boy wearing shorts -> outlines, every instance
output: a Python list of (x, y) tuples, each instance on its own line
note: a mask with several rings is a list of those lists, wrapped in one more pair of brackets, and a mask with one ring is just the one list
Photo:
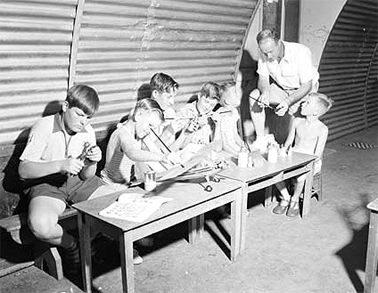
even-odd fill
[[(315, 155), (317, 156), (314, 166), (314, 174), (320, 173), (322, 162), (322, 156), (328, 136), (328, 127), (318, 119), (323, 115), (331, 108), (333, 101), (323, 94), (317, 93), (311, 93), (301, 105), (301, 113), (305, 118), (295, 118), (293, 122), (292, 127), (286, 140), (284, 146), (287, 150), (294, 143), (292, 150), (296, 152)], [(276, 185), (282, 196), (280, 201), (277, 206), (273, 209), (273, 213), (278, 214), (282, 214), (286, 212), (286, 215), (290, 217), (295, 217), (299, 215), (299, 197), (303, 189), (305, 181), (305, 175), (302, 175), (295, 179), (293, 196), (289, 194), (284, 182), (279, 182)]]
[(75, 238), (62, 229), (58, 222), (58, 218), (64, 211), (67, 205), (90, 199), (105, 194), (102, 190), (103, 183), (99, 177), (95, 176), (97, 164), (101, 159), (101, 150), (96, 144), (95, 132), (88, 122), (97, 111), (99, 107), (99, 99), (95, 90), (85, 85), (75, 85), (69, 89), (66, 100), (62, 103), (62, 109), (59, 113), (41, 118), (32, 128), (25, 149), (20, 157), (19, 174), (21, 178), (30, 182), (33, 186), (27, 191), (30, 198), (28, 213), (28, 226), (37, 239), (55, 246), (61, 246), (65, 252), (65, 259), (78, 267), (79, 263), (79, 247)]

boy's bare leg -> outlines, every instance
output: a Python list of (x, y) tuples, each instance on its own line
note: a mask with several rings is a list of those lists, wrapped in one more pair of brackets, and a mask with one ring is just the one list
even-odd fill
[(59, 216), (64, 212), (66, 205), (63, 201), (55, 198), (44, 196), (40, 196), (31, 199), (29, 206), (28, 217), (28, 223), (30, 228), (32, 232), (36, 237), (42, 241), (50, 244), (56, 246), (61, 246), (64, 248), (70, 248), (76, 242), (73, 236), (72, 236), (62, 229), (62, 227), (58, 224), (58, 220)]
[(297, 178), (297, 182), (294, 185), (294, 192), (290, 202), (289, 208), (287, 212), (287, 216), (291, 217), (295, 217), (299, 215), (299, 197), (302, 191), (304, 186), (305, 180), (298, 180)]
[(296, 202), (300, 201), (299, 200), (299, 197), (302, 192), (305, 182), (305, 180), (297, 180), (296, 184), (294, 186), (294, 191), (291, 201)]
[(276, 185), (277, 189), (279, 190), (283, 198), (281, 200), (273, 210), (273, 213), (276, 214), (280, 215), (285, 213), (289, 205), (290, 197), (290, 196), (286, 187), (286, 185), (284, 181), (276, 183)]
[(289, 201), (290, 201), (290, 197), (291, 197), (286, 187), (286, 186), (285, 182), (280, 182), (276, 183), (276, 186), (282, 196), (284, 200)]

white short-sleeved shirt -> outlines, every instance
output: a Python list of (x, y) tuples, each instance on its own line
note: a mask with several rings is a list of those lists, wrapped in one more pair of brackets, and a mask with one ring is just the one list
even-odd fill
[(77, 158), (82, 153), (85, 143), (87, 142), (91, 145), (96, 145), (95, 133), (92, 127), (88, 124), (82, 131), (71, 136), (64, 131), (64, 128), (61, 114), (57, 113), (56, 115), (52, 115), (41, 118), (32, 128), (30, 132), (27, 144), (20, 158), (21, 161), (26, 160), (37, 162), (46, 162), (60, 160), (71, 157)]
[(285, 90), (291, 90), (299, 88), (304, 83), (312, 80), (313, 86), (317, 84), (319, 77), (318, 71), (313, 65), (311, 51), (304, 45), (297, 43), (283, 41), (284, 47), (285, 48), (284, 55), (280, 62), (276, 60), (269, 62), (263, 57), (258, 60), (258, 68), (257, 73), (262, 76), (271, 76), (276, 82), (279, 85)]

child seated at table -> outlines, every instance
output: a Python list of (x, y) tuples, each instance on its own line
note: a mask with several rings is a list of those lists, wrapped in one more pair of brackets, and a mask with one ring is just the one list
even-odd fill
[(215, 129), (215, 123), (212, 118), (213, 110), (220, 100), (220, 96), (221, 90), (219, 85), (214, 82), (207, 82), (202, 87), (195, 101), (187, 104), (177, 111), (176, 119), (172, 122), (172, 126), (176, 133), (180, 133), (186, 135), (186, 136), (180, 144), (181, 146), (189, 143), (202, 144), (208, 144), (213, 141)]
[[(143, 167), (147, 168), (147, 165), (135, 163), (152, 162), (165, 162), (175, 164), (180, 162), (179, 156), (175, 153), (166, 153), (149, 151), (142, 148), (142, 140), (153, 131), (160, 127), (164, 120), (163, 112), (157, 101), (148, 98), (138, 101), (129, 119), (122, 123), (118, 124), (117, 128), (112, 134), (108, 143), (106, 153), (106, 161), (104, 169), (101, 172), (101, 176), (104, 182), (108, 184), (114, 191), (123, 190), (134, 180), (142, 180), (142, 174), (148, 169), (138, 169)], [(139, 264), (144, 260), (139, 256), (138, 251), (134, 249), (134, 264)], [(152, 243), (150, 238), (144, 238), (140, 241)]]
[[(311, 93), (301, 105), (301, 114), (305, 118), (295, 118), (288, 136), (285, 142), (284, 146), (286, 150), (291, 147), (294, 141), (293, 151), (308, 154), (316, 155), (317, 158), (314, 165), (314, 174), (319, 173), (321, 169), (322, 161), (322, 156), (328, 136), (328, 128), (324, 123), (319, 120), (319, 117), (326, 113), (331, 108), (333, 101), (323, 94), (317, 93)], [(284, 182), (279, 182), (276, 185), (281, 195), (281, 199), (277, 206), (273, 209), (273, 213), (278, 214), (284, 214), (286, 211), (286, 215), (290, 217), (295, 217), (299, 215), (299, 197), (303, 189), (306, 175), (302, 175), (295, 179), (293, 195), (291, 197)]]
[(86, 85), (77, 84), (69, 89), (65, 100), (59, 113), (41, 118), (32, 128), (25, 148), (20, 158), (19, 175), (30, 187), (27, 192), (30, 199), (28, 211), (28, 223), (30, 230), (38, 240), (63, 249), (63, 264), (65, 269), (64, 273), (70, 277), (74, 277), (79, 274), (80, 263), (79, 250), (79, 245), (75, 237), (67, 232), (57, 220), (69, 205), (94, 198), (106, 194), (107, 190), (102, 181), (95, 174), (99, 162), (102, 156), (100, 148), (96, 144), (95, 132), (90, 123), (90, 119), (97, 113), (100, 103), (97, 92), (92, 88)]
[(179, 163), (179, 157), (174, 153), (168, 153), (164, 154), (160, 152), (155, 152), (147, 150), (142, 150), (142, 141), (150, 132), (155, 130), (164, 122), (164, 118), (162, 110), (157, 101), (148, 98), (138, 101), (130, 118), (123, 123), (118, 125), (117, 129), (113, 132), (108, 143), (106, 153), (106, 161), (105, 166), (101, 173), (104, 182), (111, 184), (115, 183), (121, 185), (118, 187), (123, 188), (132, 182), (134, 176), (138, 175), (135, 169), (135, 162), (146, 162), (150, 161), (157, 162), (164, 162)]
[(241, 73), (239, 73), (236, 82), (226, 82), (221, 85), (221, 98), (220, 103), (221, 107), (217, 110), (215, 115), (213, 115), (213, 119), (216, 120), (216, 129), (214, 139), (216, 142), (220, 142), (222, 151), (223, 150), (235, 157), (237, 156), (243, 146), (248, 147), (251, 153), (252, 162), (254, 166), (261, 166), (264, 160), (258, 149), (254, 149), (249, 146), (241, 139), (240, 130), (241, 121), (240, 110), (240, 104), (242, 96), (241, 79)]
[(226, 82), (221, 85), (222, 92), (220, 102), (221, 107), (217, 111), (213, 118), (217, 121), (216, 128), (214, 139), (216, 141), (220, 141), (223, 150), (235, 156), (238, 154), (241, 148), (244, 143), (241, 138), (239, 131), (240, 118), (239, 109), (242, 93), (241, 87), (234, 82)]

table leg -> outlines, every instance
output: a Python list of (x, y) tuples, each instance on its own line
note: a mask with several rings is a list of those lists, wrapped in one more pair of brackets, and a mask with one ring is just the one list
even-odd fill
[(188, 220), (188, 239), (190, 244), (194, 244), (196, 242), (197, 238), (197, 217), (194, 217)]
[(90, 227), (89, 218), (84, 214), (79, 212), (78, 219), (78, 227), (80, 242), (80, 250), (82, 270), (82, 274), (84, 290), (87, 293), (92, 293), (92, 273), (91, 250)]
[(371, 211), (370, 214), (370, 220), (369, 229), (368, 242), (366, 260), (365, 276), (365, 280), (364, 293), (371, 293), (375, 292), (375, 284), (377, 268), (378, 252), (378, 213)]
[(127, 233), (123, 233), (120, 237), (120, 249), (121, 267), (122, 277), (123, 293), (134, 293), (135, 291), (134, 279), (133, 256), (133, 242), (131, 236)]
[(265, 198), (264, 205), (265, 207), (269, 207), (271, 205), (272, 201), (272, 196), (273, 186), (271, 185), (265, 188)]
[(188, 221), (188, 233), (189, 233), (188, 237), (189, 243), (193, 244), (196, 243), (196, 242), (198, 238), (202, 238), (203, 236), (205, 216), (206, 215), (202, 214), (198, 216), (190, 219)]
[(313, 170), (314, 164), (312, 161), (309, 165), (310, 169), (308, 173), (307, 171), (305, 182), (303, 199), (302, 218), (305, 218), (309, 214), (310, 208), (311, 193), (313, 182)]
[(231, 250), (230, 257), (231, 261), (234, 261), (240, 253), (241, 239), (241, 230), (242, 210), (242, 206), (243, 190), (241, 189), (233, 192), (236, 192), (236, 199), (232, 202), (231, 203), (231, 218), (233, 229), (231, 237)]
[(241, 190), (242, 194), (241, 196), (240, 221), (240, 248), (239, 253), (242, 254), (245, 248), (246, 234), (247, 211), (248, 197), (248, 188), (247, 184), (243, 184)]
[(202, 238), (204, 233), (205, 216), (205, 214), (204, 214), (197, 216), (197, 230), (199, 238)]

